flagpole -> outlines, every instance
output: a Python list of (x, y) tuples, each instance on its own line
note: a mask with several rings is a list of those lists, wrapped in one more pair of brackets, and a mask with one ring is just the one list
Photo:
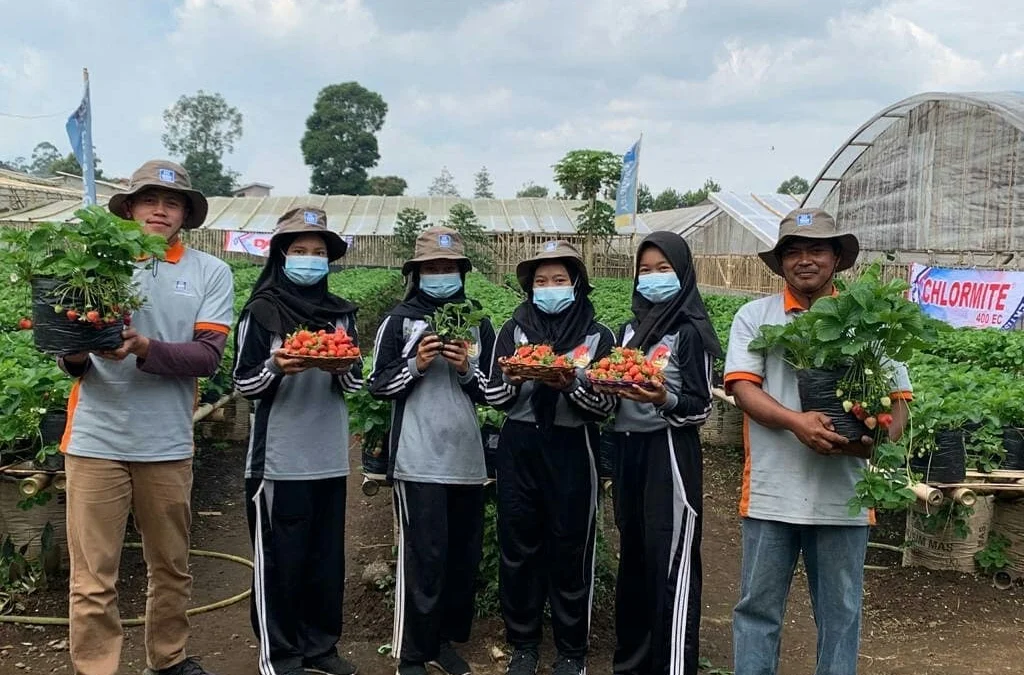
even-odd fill
[(96, 204), (95, 167), (92, 136), (91, 113), (91, 99), (89, 85), (89, 76), (87, 68), (83, 68), (83, 77), (85, 93), (84, 100), (86, 108), (85, 121), (82, 133), (82, 151), (84, 161), (82, 165), (83, 189), (83, 205), (88, 206)]
[(639, 157), (642, 150), (642, 143), (643, 133), (641, 132), (636, 147), (636, 179), (634, 182), (634, 208), (632, 216), (632, 231), (635, 238), (636, 233), (636, 218), (639, 207), (638, 197), (639, 181)]

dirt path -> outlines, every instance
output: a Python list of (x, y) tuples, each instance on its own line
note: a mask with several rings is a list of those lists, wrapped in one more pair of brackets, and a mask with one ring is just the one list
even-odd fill
[[(864, 629), (859, 672), (870, 675), (976, 675), (1020, 672), (1024, 658), (1024, 590), (997, 591), (987, 582), (970, 576), (898, 568), (868, 572)], [(392, 616), (384, 594), (361, 584), (363, 566), (391, 556), (392, 526), (389, 491), (383, 488), (374, 498), (362, 495), (357, 475), (350, 478), (347, 553), (346, 627), (342, 647), (367, 675), (391, 675), (394, 661), (376, 651), (391, 640)], [(738, 498), (740, 463), (734, 452), (709, 451), (705, 468), (704, 609), (701, 651), (717, 669), (731, 666), (730, 612), (737, 595), (740, 563), (739, 522), (735, 507)], [(249, 556), (250, 551), (241, 494), (242, 447), (221, 447), (203, 449), (197, 469), (195, 511), (221, 513), (194, 517), (193, 547)], [(256, 675), (256, 650), (249, 623), (248, 604), (242, 603), (193, 618), (192, 652), (202, 656), (203, 664), (220, 675)], [(70, 672), (66, 649), (66, 628), (0, 625), (0, 674)], [(814, 672), (815, 632), (804, 578), (795, 581), (784, 634), (781, 674), (803, 675)], [(249, 570), (228, 562), (193, 558), (196, 606), (227, 597), (247, 588)], [(479, 675), (500, 674), (504, 665), (491, 659), (491, 647), (504, 648), (501, 620), (489, 618), (476, 621), (473, 639), (464, 652)], [(144, 601), (144, 570), (139, 552), (126, 551), (123, 561), (121, 604), (125, 615), (138, 615)], [(610, 675), (614, 634), (607, 606), (595, 614), (589, 671)], [(59, 615), (66, 614), (66, 580), (56, 580), (51, 589), (26, 598), (24, 614)], [(142, 628), (127, 629), (122, 674), (139, 673), (145, 665)], [(872, 532), (872, 540), (886, 539), (899, 530), (899, 519)], [(543, 673), (553, 654), (547, 653), (542, 659)]]

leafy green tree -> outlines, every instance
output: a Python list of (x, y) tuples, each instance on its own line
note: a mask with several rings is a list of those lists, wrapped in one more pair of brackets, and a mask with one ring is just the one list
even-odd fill
[(238, 174), (230, 170), (225, 169), (221, 161), (212, 151), (196, 151), (187, 156), (182, 164), (189, 174), (193, 187), (207, 196), (231, 196), (237, 185)]
[(428, 189), (428, 195), (433, 196), (447, 196), (456, 197), (460, 196), (454, 178), (446, 166), (442, 168), (441, 172), (433, 181)]
[(690, 207), (698, 205), (707, 200), (710, 193), (722, 191), (720, 185), (710, 178), (707, 178), (701, 189), (688, 191), (682, 196), (681, 203), (681, 207)]
[(461, 236), (466, 250), (466, 254), (473, 264), (474, 268), (485, 273), (493, 272), (494, 266), (490, 244), (486, 233), (477, 216), (471, 207), (464, 203), (457, 203), (450, 208), (448, 218), (445, 224), (458, 232)]
[(653, 201), (652, 211), (663, 211), (681, 208), (683, 204), (683, 196), (679, 192), (672, 188), (665, 188)]
[(795, 175), (790, 178), (782, 182), (777, 189), (777, 193), (781, 194), (796, 195), (804, 195), (808, 193), (810, 189), (808, 181), (798, 175)]
[(60, 161), (62, 157), (57, 147), (48, 141), (44, 141), (36, 145), (32, 152), (30, 163), (28, 169), (31, 174), (35, 176), (53, 176), (52, 167), (56, 162)]
[(655, 200), (649, 188), (646, 184), (641, 183), (638, 187), (637, 192), (637, 211), (640, 213), (650, 212), (655, 210)]
[(300, 143), (305, 163), (312, 168), (310, 191), (315, 194), (366, 194), (369, 190), (367, 171), (378, 163), (380, 157), (376, 135), (382, 128), (388, 108), (380, 94), (366, 89), (355, 81), (327, 86), (318, 93), (312, 114), (306, 119), (307, 130)]
[(526, 184), (517, 192), (516, 197), (519, 198), (547, 198), (549, 195), (549, 191), (547, 187), (537, 185), (531, 182)]
[[(82, 167), (73, 152), (57, 160), (49, 166), (49, 175), (54, 175), (58, 173), (64, 173), (82, 176), (83, 172)], [(100, 158), (94, 154), (94, 177), (97, 179), (104, 179), (103, 171), (98, 167), (101, 162)]]
[(493, 199), (495, 196), (493, 192), (493, 181), (491, 178), (486, 166), (483, 166), (475, 175), (475, 181), (474, 198), (488, 198)]
[(399, 176), (390, 175), (388, 176), (374, 176), (369, 178), (367, 184), (368, 190), (368, 194), (383, 196), (402, 196), (408, 187), (407, 181)]
[(602, 192), (607, 199), (614, 198), (620, 175), (622, 162), (621, 157), (609, 151), (582, 149), (570, 151), (558, 163), (553, 166), (555, 182), (560, 186), (567, 199), (576, 199), (595, 200)]
[(186, 157), (202, 152), (204, 157), (214, 156), (221, 161), (224, 154), (233, 152), (235, 143), (243, 134), (243, 117), (237, 108), (229, 105), (220, 93), (208, 93), (200, 90), (193, 96), (182, 95), (175, 104), (164, 111), (163, 118), (166, 130), (162, 137), (162, 141), (168, 152), (177, 157)]
[(426, 214), (419, 209), (408, 207), (398, 212), (392, 236), (390, 241), (392, 250), (397, 257), (403, 260), (411, 258), (415, 249), (415, 243), (418, 236), (428, 225)]

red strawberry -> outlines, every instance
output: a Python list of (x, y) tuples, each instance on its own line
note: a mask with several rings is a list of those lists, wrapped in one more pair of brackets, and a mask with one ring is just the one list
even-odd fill
[(27, 318), (22, 318), (19, 322), (19, 328), (22, 330), (28, 330), (32, 328), (33, 324), (31, 320)]
[(66, 312), (66, 317), (71, 321), (77, 321), (79, 317), (78, 311), (71, 309)]
[(92, 323), (97, 323), (100, 319), (100, 315), (98, 311), (94, 310), (91, 310), (86, 313), (86, 320)]
[(851, 411), (856, 418), (863, 421), (868, 417), (867, 411), (858, 403), (853, 406)]
[(878, 424), (884, 429), (888, 429), (893, 422), (893, 416), (888, 413), (880, 413), (877, 417)]

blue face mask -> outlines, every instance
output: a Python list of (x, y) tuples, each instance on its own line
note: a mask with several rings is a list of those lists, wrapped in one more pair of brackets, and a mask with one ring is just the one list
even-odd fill
[(301, 286), (310, 286), (320, 281), (327, 275), (329, 270), (327, 258), (322, 256), (294, 255), (287, 255), (284, 270), (286, 276), (294, 283)]
[(543, 312), (550, 314), (557, 314), (567, 309), (573, 302), (575, 297), (574, 288), (570, 286), (539, 287), (533, 290), (533, 303)]
[(675, 272), (664, 272), (662, 273), (651, 273), (640, 275), (637, 282), (637, 291), (650, 302), (657, 304), (670, 300), (681, 290), (680, 282)]
[(438, 299), (448, 298), (456, 294), (463, 286), (461, 275), (457, 273), (439, 274), (421, 274), (419, 282), (419, 287), (423, 292), (432, 297)]

